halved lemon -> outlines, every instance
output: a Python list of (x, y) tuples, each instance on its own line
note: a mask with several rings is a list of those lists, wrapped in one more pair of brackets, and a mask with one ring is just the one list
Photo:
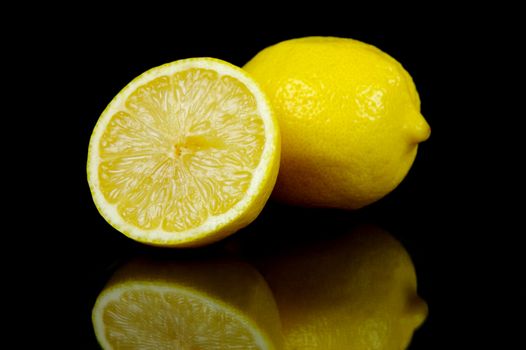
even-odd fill
[(198, 246), (221, 239), (247, 225), (260, 213), (274, 186), (279, 166), (280, 140), (278, 125), (266, 98), (256, 83), (241, 69), (221, 60), (210, 58), (191, 58), (170, 63), (151, 69), (136, 78), (118, 93), (101, 115), (93, 131), (89, 146), (87, 168), (88, 180), (94, 201), (101, 215), (114, 227), (132, 239), (148, 244), (164, 246)]
[(98, 297), (92, 312), (92, 320), (95, 333), (100, 344), (105, 349), (225, 349), (262, 350), (281, 349), (283, 342), (279, 317), (276, 305), (271, 292), (263, 277), (250, 265), (236, 261), (219, 261), (181, 263), (169, 262), (134, 261), (119, 269)]

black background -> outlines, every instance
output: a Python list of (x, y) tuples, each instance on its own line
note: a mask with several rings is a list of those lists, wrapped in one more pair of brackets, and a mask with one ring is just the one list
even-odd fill
[[(502, 182), (496, 178), (494, 168), (505, 162), (502, 157), (493, 153), (487, 138), (488, 132), (500, 133), (491, 121), (493, 112), (487, 92), (489, 63), (494, 57), (487, 44), (499, 39), (481, 23), (467, 23), (467, 13), (434, 13), (432, 9), (416, 17), (366, 20), (358, 25), (356, 15), (338, 16), (322, 13), (303, 19), (284, 15), (256, 21), (252, 18), (230, 21), (205, 17), (163, 14), (157, 23), (140, 24), (139, 18), (97, 18), (82, 22), (73, 40), (64, 42), (68, 49), (59, 61), (75, 68), (63, 75), (65, 81), (76, 87), (71, 102), (71, 119), (77, 121), (75, 138), (76, 148), (71, 150), (77, 171), (72, 177), (76, 180), (75, 205), (64, 209), (72, 212), (67, 223), (61, 224), (58, 254), (50, 253), (47, 259), (54, 263), (59, 279), (56, 290), (63, 291), (56, 305), (67, 305), (69, 335), (73, 336), (72, 348), (97, 348), (91, 327), (90, 312), (96, 297), (117, 264), (139, 254), (179, 257), (197, 257), (217, 254), (225, 248), (250, 239), (251, 232), (263, 228), (274, 233), (255, 250), (236, 252), (244, 257), (282, 253), (299, 238), (309, 240), (323, 239), (324, 232), (359, 223), (372, 223), (386, 229), (403, 243), (413, 259), (418, 277), (419, 293), (428, 303), (430, 312), (427, 321), (415, 334), (411, 349), (462, 349), (473, 344), (474, 339), (489, 338), (491, 332), (485, 332), (485, 326), (494, 322), (498, 307), (492, 301), (492, 292), (505, 273), (495, 264), (514, 256), (510, 250), (516, 239), (506, 220), (500, 215), (507, 210), (495, 195), (491, 182)], [(89, 137), (99, 115), (114, 96), (132, 79), (149, 68), (178, 59), (203, 56), (216, 57), (241, 66), (263, 48), (283, 40), (310, 35), (328, 35), (354, 38), (375, 45), (401, 62), (414, 79), (422, 101), (422, 113), (432, 128), (431, 137), (419, 147), (417, 158), (408, 176), (398, 188), (379, 202), (356, 212), (334, 210), (290, 208), (270, 201), (261, 216), (248, 228), (213, 246), (187, 251), (149, 248), (131, 241), (107, 224), (93, 205), (86, 180), (85, 166)], [(276, 237), (281, 230), (291, 235)]]

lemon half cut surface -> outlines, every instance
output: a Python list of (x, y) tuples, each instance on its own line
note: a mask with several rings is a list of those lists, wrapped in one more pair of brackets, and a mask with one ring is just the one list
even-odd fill
[(87, 168), (88, 180), (94, 202), (102, 216), (115, 228), (134, 240), (153, 245), (168, 246), (199, 246), (221, 239), (245, 226), (255, 219), (265, 204), (273, 188), (279, 167), (280, 139), (278, 126), (265, 96), (254, 81), (241, 69), (221, 60), (210, 58), (192, 58), (173, 62), (151, 69), (136, 78), (118, 93), (101, 115), (93, 131), (89, 146)]

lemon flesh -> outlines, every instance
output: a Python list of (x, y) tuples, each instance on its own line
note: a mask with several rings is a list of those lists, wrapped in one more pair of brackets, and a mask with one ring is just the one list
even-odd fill
[(253, 81), (240, 69), (222, 61), (208, 58), (197, 58), (178, 61), (155, 68), (138, 77), (120, 92), (101, 115), (91, 138), (88, 159), (88, 178), (94, 200), (101, 214), (116, 228), (130, 237), (145, 243), (170, 246), (201, 245), (221, 238), (243, 227), (255, 218), (266, 201), (273, 187), (279, 162), (279, 131), (265, 97)]

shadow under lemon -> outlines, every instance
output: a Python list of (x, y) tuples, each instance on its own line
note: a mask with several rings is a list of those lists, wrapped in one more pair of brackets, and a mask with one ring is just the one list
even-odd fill
[(374, 226), (361, 226), (346, 234), (321, 242), (315, 242), (282, 256), (263, 263), (262, 272), (271, 288), (279, 310), (285, 342), (285, 349), (307, 349), (398, 350), (407, 348), (414, 332), (424, 321), (428, 313), (427, 305), (417, 294), (417, 288), (415, 270), (409, 255), (402, 245), (388, 233)]
[(282, 339), (280, 323), (277, 308), (269, 287), (257, 270), (250, 265), (239, 261), (212, 261), (196, 262), (136, 260), (125, 265), (118, 270), (98, 297), (92, 312), (93, 327), (100, 345), (105, 349), (282, 349)]

